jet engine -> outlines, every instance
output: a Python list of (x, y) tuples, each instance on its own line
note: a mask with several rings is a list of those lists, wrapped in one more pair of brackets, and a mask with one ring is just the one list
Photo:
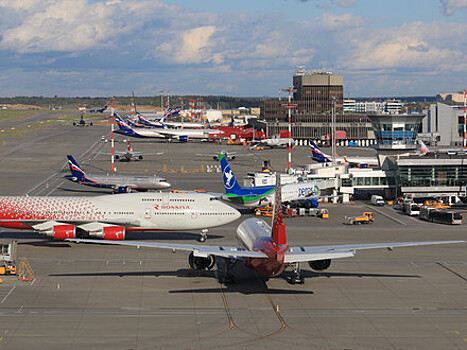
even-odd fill
[(197, 270), (203, 270), (207, 269), (210, 270), (215, 265), (215, 261), (214, 257), (210, 254), (207, 258), (201, 257), (195, 257), (193, 252), (191, 252), (189, 256), (189, 264), (192, 269)]
[(120, 159), (120, 156), (119, 155), (115, 155), (115, 159), (118, 160)]
[(76, 229), (74, 225), (64, 224), (62, 225), (55, 225), (46, 230), (41, 230), (38, 232), (42, 235), (53, 238), (55, 240), (63, 240), (69, 238), (75, 238), (76, 236)]
[(327, 259), (323, 260), (309, 261), (308, 263), (311, 268), (316, 271), (321, 271), (325, 270), (329, 268), (331, 263), (331, 259)]
[(143, 158), (142, 154), (141, 156), (140, 154), (138, 157), (139, 160), (142, 160)]
[(319, 205), (318, 201), (316, 200), (318, 199), (310, 198), (308, 199), (307, 199), (305, 203), (305, 207), (309, 209), (310, 208), (317, 208)]
[(131, 188), (128, 186), (118, 186), (115, 191), (117, 193), (129, 193), (131, 192)]
[(125, 238), (125, 227), (119, 226), (105, 226), (101, 229), (97, 231), (93, 231), (89, 232), (89, 236), (93, 238), (103, 239), (106, 240), (124, 240)]

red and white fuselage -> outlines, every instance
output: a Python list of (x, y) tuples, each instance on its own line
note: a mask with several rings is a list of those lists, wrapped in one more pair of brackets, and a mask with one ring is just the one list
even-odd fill
[(278, 244), (274, 243), (271, 237), (271, 227), (264, 222), (263, 220), (255, 218), (251, 218), (243, 221), (238, 227), (236, 233), (238, 239), (244, 248), (250, 251), (260, 251), (266, 254), (268, 258), (244, 258), (244, 264), (248, 267), (256, 271), (262, 275), (270, 277), (277, 276), (281, 274), (287, 266), (284, 262), (284, 255), (289, 249), (288, 244)]
[[(211, 195), (200, 193), (183, 193), (147, 192), (97, 196), (93, 197), (75, 196), (50, 197), (6, 196), (0, 196), (0, 227), (5, 227), (19, 229), (33, 229), (57, 239), (74, 238), (77, 229), (90, 233), (104, 231), (110, 232), (112, 227), (119, 227), (129, 231), (150, 230), (165, 230), (170, 231), (207, 229), (229, 223), (240, 217), (240, 213), (235, 209), (215, 199)], [(68, 232), (66, 237), (59, 237), (64, 231)]]

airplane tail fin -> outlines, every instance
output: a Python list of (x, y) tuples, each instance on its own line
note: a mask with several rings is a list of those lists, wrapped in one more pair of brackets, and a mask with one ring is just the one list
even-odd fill
[(120, 129), (125, 130), (131, 130), (131, 129), (127, 123), (116, 113), (114, 113), (114, 115), (115, 121)]
[(420, 145), (420, 156), (423, 156), (429, 153), (430, 153), (430, 151), (426, 145), (425, 145), (423, 141), (419, 140), (418, 141)]
[(283, 245), (287, 244), (286, 231), (285, 225), (283, 222), (282, 205), (281, 194), (280, 175), (276, 173), (276, 179), (275, 196), (273, 216), (272, 231), (272, 240), (274, 244), (279, 245)]
[(219, 160), (220, 160), (223, 177), (224, 185), (226, 193), (235, 193), (243, 188), (239, 185), (237, 180), (229, 164), (225, 155), (221, 153), (220, 155), (219, 153)]
[(310, 140), (309, 142), (312, 153), (312, 158), (321, 163), (323, 163), (330, 162), (331, 161), (330, 157), (326, 154), (317, 146), (313, 140)]
[(67, 155), (67, 157), (71, 174), (71, 176), (77, 179), (77, 181), (82, 182), (83, 182), (87, 179), (85, 177), (86, 175), (84, 171), (83, 171), (75, 160), (71, 155)]

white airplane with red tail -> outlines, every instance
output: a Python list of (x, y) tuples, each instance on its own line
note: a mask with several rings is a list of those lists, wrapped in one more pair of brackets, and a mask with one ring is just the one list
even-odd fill
[(213, 246), (125, 241), (101, 241), (85, 239), (71, 239), (67, 241), (94, 243), (99, 243), (170, 249), (174, 251), (178, 250), (189, 251), (189, 264), (192, 269), (199, 270), (210, 269), (214, 267), (216, 257), (225, 258), (226, 273), (220, 278), (222, 282), (232, 281), (233, 277), (230, 273), (230, 269), (236, 261), (242, 261), (248, 267), (267, 277), (274, 277), (279, 275), (288, 267), (293, 267), (293, 276), (288, 282), (293, 283), (303, 283), (303, 278), (300, 273), (299, 264), (306, 261), (312, 269), (320, 271), (325, 270), (329, 267), (333, 259), (354, 257), (357, 250), (365, 249), (386, 248), (391, 249), (395, 247), (453, 243), (461, 243), (466, 241), (442, 241), (420, 242), (388, 243), (342, 245), (324, 246), (304, 246), (290, 247), (287, 241), (285, 224), (283, 223), (281, 197), (280, 180), (278, 175), (276, 183), (274, 212), (272, 229), (265, 221), (255, 218), (246, 219), (237, 228), (237, 237), (241, 243), (242, 247)]
[(239, 218), (241, 214), (235, 209), (207, 194), (191, 192), (181, 193), (154, 192), (95, 196), (91, 197), (79, 196), (59, 196), (55, 197), (37, 196), (0, 196), (0, 227), (34, 230), (40, 234), (56, 239), (83, 237), (99, 238), (106, 240), (124, 240), (126, 231), (180, 231), (201, 230), (200, 242), (207, 238), (207, 229), (227, 224)]

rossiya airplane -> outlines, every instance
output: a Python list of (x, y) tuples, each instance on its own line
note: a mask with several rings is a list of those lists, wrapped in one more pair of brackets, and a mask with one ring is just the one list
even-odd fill
[[(270, 202), (274, 201), (274, 196), (275, 185), (269, 185), (250, 187), (244, 187), (240, 186), (226, 158), (225, 154), (221, 153), (219, 156), (223, 178), (225, 192), (221, 197), (223, 200), (247, 207), (257, 207)], [(315, 181), (310, 182), (301, 182), (282, 185), (283, 201), (288, 203), (297, 202), (302, 205), (309, 208), (315, 208), (319, 206), (317, 198), (320, 196), (320, 190)]]
[(361, 244), (322, 246), (304, 246), (290, 247), (287, 241), (285, 224), (283, 224), (280, 180), (278, 175), (276, 183), (274, 213), (273, 217), (272, 228), (262, 219), (250, 218), (243, 221), (236, 230), (236, 235), (241, 243), (241, 247), (193, 245), (126, 241), (101, 241), (86, 239), (71, 239), (67, 241), (110, 244), (157, 248), (186, 251), (190, 252), (188, 260), (190, 267), (195, 270), (203, 270), (213, 268), (216, 262), (215, 258), (225, 258), (225, 273), (220, 278), (220, 282), (230, 282), (234, 280), (230, 270), (236, 262), (241, 261), (248, 267), (267, 277), (273, 277), (281, 275), (287, 267), (293, 268), (293, 275), (288, 281), (293, 284), (305, 282), (300, 272), (300, 263), (307, 262), (313, 270), (321, 271), (329, 268), (332, 260), (336, 259), (353, 257), (357, 250), (384, 248), (392, 249), (396, 247), (454, 243), (461, 243), (466, 241), (439, 241), (417, 242), (389, 243)]
[[(335, 161), (339, 163), (347, 163), (357, 165), (355, 166), (365, 168), (371, 165), (379, 165), (378, 158), (374, 157), (349, 157), (343, 156), (345, 157), (335, 157)], [(310, 146), (312, 153), (311, 158), (315, 160), (320, 163), (328, 163), (332, 162), (332, 158), (330, 155), (326, 154), (310, 139)]]
[(109, 188), (118, 193), (127, 193), (136, 190), (136, 191), (159, 190), (169, 188), (171, 185), (165, 178), (157, 176), (135, 175), (107, 174), (89, 174), (85, 173), (71, 155), (67, 155), (68, 162), (71, 175), (65, 175), (64, 178), (82, 185), (100, 188)]
[(204, 242), (207, 237), (207, 229), (231, 223), (242, 215), (235, 209), (207, 194), (190, 192), (184, 193), (154, 192), (95, 196), (91, 197), (79, 196), (0, 196), (0, 227), (36, 230), (39, 234), (60, 240), (68, 238), (84, 237), (97, 238), (107, 240), (124, 240), (126, 231), (176, 231), (201, 230), (200, 242)]

